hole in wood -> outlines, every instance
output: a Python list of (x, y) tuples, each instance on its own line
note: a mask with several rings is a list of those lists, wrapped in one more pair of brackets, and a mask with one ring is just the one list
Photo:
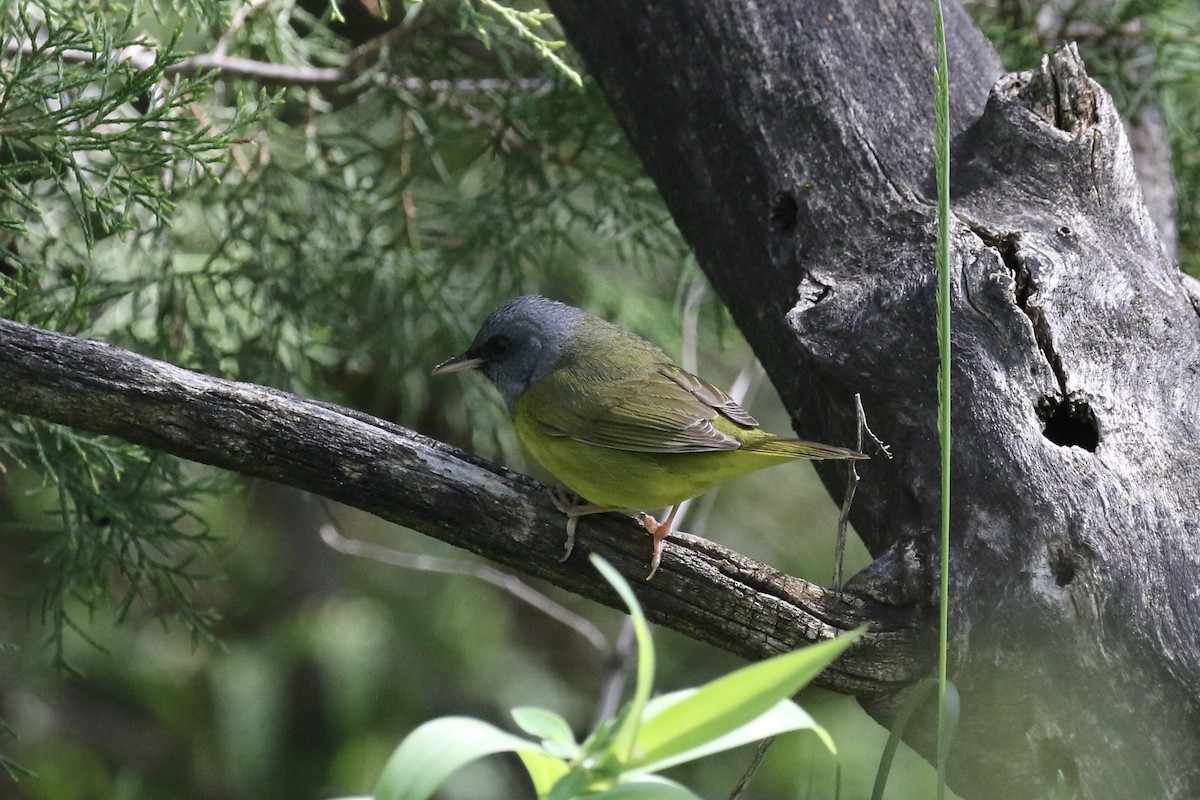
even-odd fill
[(770, 228), (774, 231), (781, 231), (793, 228), (796, 224), (798, 216), (798, 206), (794, 197), (790, 192), (778, 191), (772, 195), (769, 219)]
[(1064, 587), (1073, 582), (1076, 574), (1076, 568), (1074, 560), (1069, 552), (1059, 550), (1051, 553), (1049, 563), (1050, 568), (1057, 586)]
[(1043, 423), (1043, 436), (1060, 446), (1077, 446), (1094, 453), (1099, 443), (1099, 432), (1097, 418), (1086, 399), (1046, 396), (1039, 402), (1038, 413)]

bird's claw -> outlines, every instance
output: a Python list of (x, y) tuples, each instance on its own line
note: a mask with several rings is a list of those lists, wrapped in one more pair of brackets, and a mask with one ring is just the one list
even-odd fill
[(650, 571), (644, 580), (649, 581), (654, 577), (660, 564), (663, 546), (666, 537), (670, 532), (671, 518), (660, 524), (655, 517), (644, 511), (636, 513), (636, 518), (653, 538), (652, 555), (650, 563)]
[(550, 498), (554, 506), (568, 517), (566, 528), (567, 536), (564, 555), (558, 560), (563, 563), (571, 556), (575, 542), (575, 536), (579, 518), (583, 516), (615, 510), (609, 507), (592, 504), (577, 494), (561, 486), (550, 489)]
[(568, 517), (566, 527), (567, 536), (564, 553), (559, 560), (560, 563), (568, 560), (573, 550), (575, 539), (575, 533), (579, 517), (566, 511)]

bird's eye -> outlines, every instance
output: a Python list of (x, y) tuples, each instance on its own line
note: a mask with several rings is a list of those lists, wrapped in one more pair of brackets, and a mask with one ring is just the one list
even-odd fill
[(497, 336), (490, 341), (488, 345), (488, 349), (493, 356), (503, 356), (511, 350), (511, 342), (507, 337), (501, 336)]

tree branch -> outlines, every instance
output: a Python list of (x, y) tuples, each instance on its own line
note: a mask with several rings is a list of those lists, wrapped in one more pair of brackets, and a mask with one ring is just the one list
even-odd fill
[[(345, 65), (338, 67), (320, 67), (280, 64), (227, 55), (227, 42), (223, 40), (212, 51), (194, 55), (163, 67), (163, 75), (167, 77), (191, 77), (201, 73), (216, 72), (223, 80), (246, 79), (264, 86), (286, 86), (335, 90), (348, 89), (362, 78), (368, 65), (365, 55), (352, 56)], [(374, 83), (417, 94), (449, 95), (454, 94), (481, 94), (513, 90), (535, 93), (547, 92), (552, 86), (550, 81), (536, 78), (512, 80), (501, 78), (457, 79), (429, 79), (413, 76), (406, 77), (378, 74), (369, 79)], [(53, 54), (67, 62), (88, 64), (104, 60), (126, 61), (139, 71), (149, 70), (161, 54), (150, 46), (131, 46), (119, 52), (99, 52), (77, 49), (44, 50), (31, 41), (11, 40), (4, 43), (3, 53), (5, 57)]]
[[(621, 601), (586, 562), (587, 551), (598, 552), (628, 575), (644, 575), (650, 546), (640, 526), (617, 515), (592, 516), (582, 523), (575, 556), (560, 564), (565, 522), (540, 484), (396, 425), (346, 408), (301, 398), (269, 388), (205, 376), (99, 342), (75, 338), (0, 319), (0, 408), (119, 438), (206, 464), (296, 487), (378, 515), (618, 609)], [(639, 598), (654, 621), (747, 658), (763, 658), (864, 625), (871, 631), (819, 680), (828, 688), (865, 697), (885, 696), (929, 670), (928, 623), (922, 607), (891, 607), (864, 595), (830, 591), (787, 575), (699, 537), (680, 535), (668, 540), (660, 572), (652, 582), (635, 581)]]

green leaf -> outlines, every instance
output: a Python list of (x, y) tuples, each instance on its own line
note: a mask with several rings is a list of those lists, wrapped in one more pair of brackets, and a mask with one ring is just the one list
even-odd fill
[(518, 751), (518, 753), (533, 784), (536, 794), (540, 798), (546, 797), (550, 792), (570, 770), (569, 765), (563, 760), (547, 753), (535, 750)]
[(960, 697), (954, 682), (946, 682), (940, 710), (941, 714), (938, 729), (938, 746), (937, 763), (939, 775), (945, 775), (945, 766), (958, 722), (960, 711)]
[(871, 800), (882, 800), (896, 751), (913, 714), (931, 691), (938, 686), (937, 678), (927, 678), (913, 686), (901, 704), (894, 720), (880, 760), (872, 793)]
[(710, 682), (691, 695), (669, 706), (642, 724), (632, 765), (641, 766), (669, 759), (725, 735), (750, 722), (780, 701), (792, 695), (809, 682), (861, 635), (861, 631), (854, 631), (836, 639), (807, 647), (753, 664)]
[(375, 800), (426, 800), (446, 778), (466, 764), (485, 756), (503, 752), (541, 752), (536, 744), (508, 733), (484, 721), (465, 717), (444, 717), (421, 725), (406, 737), (387, 762), (374, 793)]
[[(708, 740), (692, 748), (678, 752), (668, 757), (637, 767), (634, 774), (657, 772), (672, 766), (751, 743), (768, 737), (799, 730), (812, 730), (832, 753), (836, 755), (836, 748), (831, 737), (806, 711), (790, 699), (785, 699), (745, 724), (725, 734)], [(648, 718), (656, 715), (666, 708), (694, 695), (699, 690), (687, 689), (654, 698), (647, 707), (646, 714)]]
[(703, 800), (700, 796), (678, 783), (656, 776), (646, 775), (624, 782), (600, 793), (588, 796), (588, 800)]
[(593, 789), (593, 778), (586, 769), (576, 768), (571, 770), (555, 783), (547, 795), (538, 795), (546, 800), (572, 800), (586, 794)]
[(592, 554), (589, 558), (596, 568), (615, 590), (629, 609), (634, 628), (638, 651), (636, 682), (633, 698), (625, 712), (619, 729), (615, 733), (611, 752), (621, 764), (630, 764), (644, 711), (652, 691), (655, 666), (655, 653), (649, 625), (630, 586), (615, 568), (598, 555)]
[(951, 320), (952, 296), (950, 222), (950, 172), (951, 168), (949, 82), (947, 49), (941, 0), (932, 0), (934, 19), (934, 39), (936, 55), (936, 67), (934, 75), (935, 113), (935, 164), (938, 220), (935, 259), (937, 269), (936, 316), (939, 357), (938, 384), (938, 421), (940, 452), (940, 501), (941, 513), (939, 607), (938, 677), (939, 683), (937, 783), (936, 797), (940, 800), (945, 796), (945, 757), (952, 731), (948, 729), (948, 689), (949, 575), (950, 563), (952, 416), (952, 327)]
[(572, 730), (564, 718), (554, 712), (534, 707), (525, 706), (512, 709), (511, 714), (518, 727), (525, 732), (542, 740), (543, 746), (550, 755), (569, 760), (578, 757), (579, 747)]

